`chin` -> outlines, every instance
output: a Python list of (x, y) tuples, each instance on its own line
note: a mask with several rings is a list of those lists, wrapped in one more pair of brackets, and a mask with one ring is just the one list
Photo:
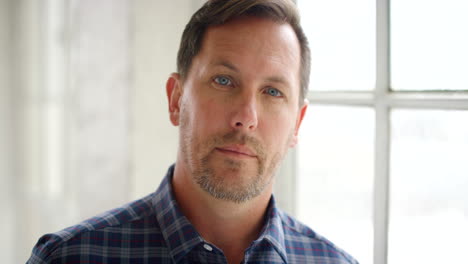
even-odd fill
[(217, 172), (218, 175), (227, 177), (230, 176), (238, 178), (253, 178), (258, 177), (261, 171), (264, 171), (259, 169), (259, 165), (257, 160), (247, 160), (249, 161), (241, 160), (225, 159), (220, 161), (214, 162), (212, 165), (213, 171)]

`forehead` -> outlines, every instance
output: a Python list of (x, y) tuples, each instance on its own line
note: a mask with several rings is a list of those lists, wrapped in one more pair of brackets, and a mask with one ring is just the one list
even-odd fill
[(252, 73), (253, 68), (257, 76), (262, 74), (271, 75), (288, 79), (291, 84), (299, 87), (300, 48), (298, 39), (293, 29), (289, 24), (277, 22), (268, 19), (252, 17), (242, 17), (221, 25), (211, 26), (206, 30), (202, 43), (201, 49), (198, 55), (194, 58), (194, 62), (198, 60), (211, 65), (215, 64), (219, 61), (229, 62), (235, 66), (239, 66), (241, 70)]

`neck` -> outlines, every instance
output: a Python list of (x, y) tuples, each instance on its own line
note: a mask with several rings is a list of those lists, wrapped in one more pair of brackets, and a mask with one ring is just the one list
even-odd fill
[(201, 189), (193, 180), (191, 174), (182, 166), (175, 165), (174, 175), (172, 183), (175, 197), (181, 209), (184, 214), (194, 226), (204, 239), (215, 245), (223, 251), (227, 258), (229, 263), (240, 263), (243, 258), (245, 249), (259, 236), (264, 223), (264, 218), (272, 192), (272, 183), (258, 196), (248, 201), (241, 203), (217, 199)]

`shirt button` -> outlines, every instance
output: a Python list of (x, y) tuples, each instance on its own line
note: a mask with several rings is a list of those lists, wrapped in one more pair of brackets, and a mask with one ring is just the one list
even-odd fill
[(203, 245), (203, 246), (206, 250), (211, 252), (213, 249), (210, 245), (206, 244)]

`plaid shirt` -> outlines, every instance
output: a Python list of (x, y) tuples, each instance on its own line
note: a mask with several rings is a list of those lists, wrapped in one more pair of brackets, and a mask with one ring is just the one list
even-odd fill
[[(32, 255), (27, 263), (133, 263), (227, 263), (226, 258), (221, 250), (203, 238), (180, 210), (172, 192), (171, 183), (174, 167), (172, 166), (156, 192), (122, 207), (115, 209), (53, 234), (48, 234), (41, 237), (33, 250)], [(357, 264), (356, 260), (304, 225), (293, 219), (278, 209), (272, 196), (264, 226), (260, 235), (245, 252), (243, 263), (300, 263), (335, 264)]]

